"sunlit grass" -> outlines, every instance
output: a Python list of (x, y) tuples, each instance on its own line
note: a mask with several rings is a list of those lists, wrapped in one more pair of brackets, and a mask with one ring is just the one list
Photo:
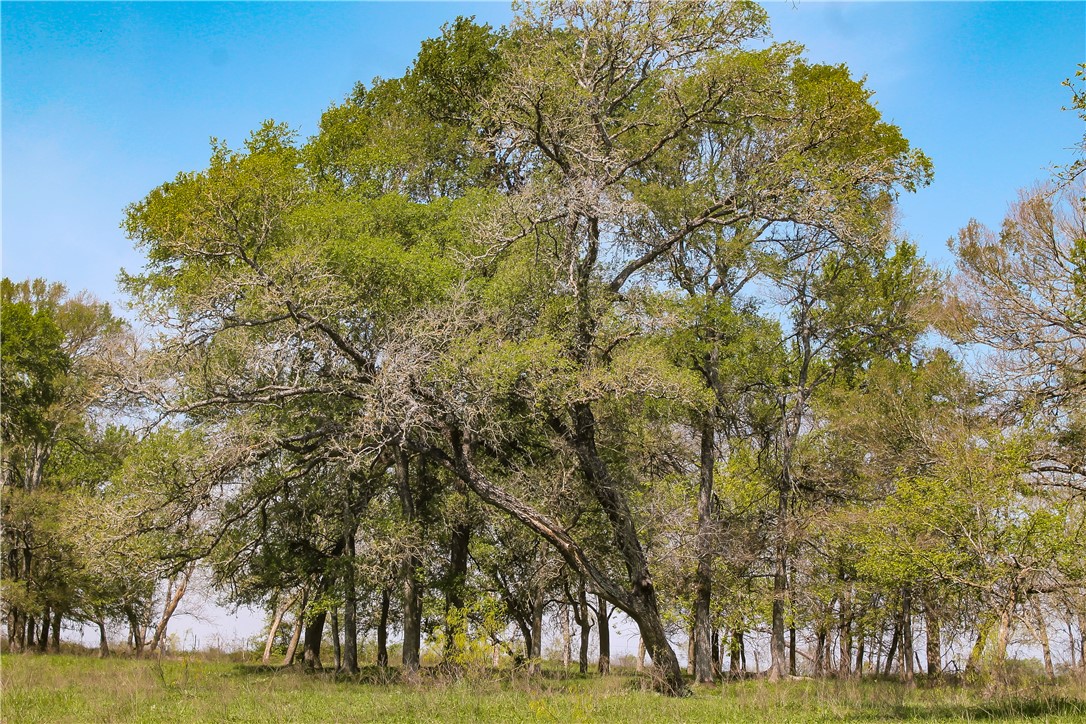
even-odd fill
[(1066, 680), (1053, 684), (1034, 683), (1018, 688), (983, 686), (910, 686), (888, 681), (790, 681), (773, 684), (758, 679), (696, 687), (689, 698), (675, 700), (644, 690), (644, 681), (623, 673), (608, 678), (569, 676), (552, 670), (545, 679), (527, 680), (523, 674), (507, 671), (468, 680), (455, 680), (428, 673), (415, 682), (380, 683), (384, 674), (373, 668), (352, 680), (327, 674), (315, 675), (223, 661), (106, 659), (75, 656), (7, 655), (2, 660), (2, 721), (7, 722), (194, 722), (487, 721), (728, 722), (931, 721), (1022, 720), (1032, 718), (1054, 722), (1086, 721), (1086, 692), (1079, 681)]

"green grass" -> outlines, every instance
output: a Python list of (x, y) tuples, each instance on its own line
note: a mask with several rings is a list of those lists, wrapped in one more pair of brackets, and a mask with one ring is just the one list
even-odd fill
[(996, 690), (963, 686), (913, 687), (893, 682), (819, 681), (790, 681), (777, 684), (750, 680), (696, 688), (688, 699), (672, 699), (644, 690), (636, 676), (619, 674), (608, 678), (569, 676), (549, 671), (547, 678), (531, 681), (511, 672), (468, 682), (425, 676), (417, 683), (381, 683), (382, 674), (373, 668), (354, 680), (221, 661), (98, 659), (71, 655), (5, 655), (2, 661), (2, 690), (0, 718), (4, 722), (210, 722), (478, 721), (737, 722), (1019, 721), (1032, 718), (1053, 722), (1086, 722), (1086, 688), (1073, 681)]

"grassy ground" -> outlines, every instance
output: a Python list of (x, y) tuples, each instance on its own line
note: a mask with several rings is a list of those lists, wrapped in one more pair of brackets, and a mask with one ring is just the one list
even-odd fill
[(106, 659), (67, 655), (8, 655), (3, 657), (0, 718), (4, 722), (221, 722), (471, 721), (748, 722), (1041, 720), (1055, 722), (1086, 721), (1086, 691), (1081, 681), (994, 689), (962, 686), (910, 687), (893, 682), (793, 681), (776, 684), (753, 680), (696, 688), (692, 697), (672, 700), (642, 689), (642, 683), (633, 676), (567, 677), (553, 671), (547, 678), (530, 682), (515, 674), (467, 682), (427, 677), (417, 683), (380, 683), (376, 669), (351, 682), (328, 675), (310, 675), (222, 661)]

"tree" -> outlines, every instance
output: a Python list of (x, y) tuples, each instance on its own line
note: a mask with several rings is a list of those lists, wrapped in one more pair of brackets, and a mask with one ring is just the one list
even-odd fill
[(27, 646), (36, 637), (35, 618), (42, 617), (40, 642), (44, 645), (50, 617), (55, 647), (59, 645), (60, 616), (72, 608), (65, 582), (73, 567), (71, 546), (61, 533), (60, 503), (66, 490), (93, 482), (71, 476), (53, 459), (57, 450), (77, 451), (81, 442), (95, 436), (95, 409), (108, 398), (109, 360), (126, 332), (123, 323), (113, 316), (109, 307), (86, 294), (70, 295), (62, 285), (38, 280), (15, 283), (5, 278), (2, 283), (3, 351), (2, 393), (4, 400), (2, 423), (3, 447), (2, 484), (5, 561), (7, 567), (4, 601), (9, 623), (9, 642), (14, 650)]
[(949, 300), (948, 330), (955, 338), (987, 350), (991, 373), (1012, 391), (1004, 408), (1011, 419), (1026, 420), (1037, 433), (1034, 466), (1039, 484), (1086, 489), (1086, 459), (1082, 455), (1086, 431), (1086, 225), (1086, 203), (1080, 186), (1057, 190), (1046, 186), (1022, 193), (997, 234), (972, 221), (951, 245), (958, 259), (955, 293)]
[[(622, 420), (640, 395), (692, 410), (712, 396), (647, 337), (654, 321), (648, 286), (665, 271), (672, 251), (713, 237), (721, 228), (746, 227), (740, 244), (752, 245), (782, 222), (812, 225), (859, 243), (877, 228), (891, 194), (927, 180), (929, 165), (872, 106), (869, 92), (842, 67), (808, 65), (792, 44), (752, 51), (745, 44), (764, 35), (765, 14), (754, 5), (689, 2), (672, 6), (632, 3), (527, 7), (505, 34), (459, 21), (425, 46), (405, 78), (362, 88), (324, 116), (320, 135), (300, 149), (288, 129), (269, 123), (253, 135), (241, 153), (217, 143), (208, 169), (163, 185), (129, 210), (126, 229), (149, 254), (148, 269), (124, 280), (163, 335), (151, 358), (162, 374), (142, 377), (136, 392), (172, 415), (185, 415), (217, 436), (234, 472), (260, 468), (285, 450), (313, 465), (335, 462), (355, 471), (381, 460), (400, 460), (400, 491), (414, 493), (412, 472), (436, 463), (484, 501), (505, 511), (548, 541), (606, 602), (635, 619), (666, 691), (679, 694), (685, 686), (661, 620), (659, 600), (629, 494), (644, 481), (642, 459), (621, 453)], [(559, 517), (541, 514), (535, 498), (518, 483), (538, 456), (571, 456), (587, 500), (611, 538), (603, 550), (589, 550)], [(413, 592), (405, 589), (405, 614), (414, 621)], [(405, 493), (402, 514), (416, 521)]]

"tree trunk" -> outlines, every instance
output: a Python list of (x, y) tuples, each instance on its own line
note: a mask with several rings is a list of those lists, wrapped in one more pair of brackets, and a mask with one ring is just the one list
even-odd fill
[(738, 677), (741, 672), (740, 655), (740, 651), (742, 644), (743, 633), (737, 630), (732, 632), (730, 639), (729, 650), (729, 673), (730, 677), (734, 678)]
[(773, 591), (770, 650), (771, 654), (771, 664), (768, 677), (771, 682), (779, 681), (784, 675), (786, 664), (785, 629), (785, 609), (787, 594), (787, 582), (786, 521), (788, 502), (788, 492), (782, 483), (779, 494), (777, 537), (774, 564)]
[(45, 653), (48, 646), (49, 631), (51, 619), (51, 611), (47, 606), (41, 619), (40, 632), (37, 640), (38, 650), (41, 653)]
[(941, 657), (941, 628), (938, 616), (930, 602), (925, 602), (924, 613), (927, 626), (926, 637), (926, 663), (928, 676), (933, 678), (939, 676), (942, 670)]
[(597, 621), (598, 625), (599, 647), (598, 672), (602, 675), (608, 675), (610, 672), (610, 641), (609, 614), (607, 602), (602, 596), (598, 596), (598, 614)]
[(319, 611), (305, 627), (303, 649), (303, 666), (306, 671), (313, 670), (319, 671), (323, 668), (320, 657), (320, 651), (327, 615), (327, 611)]
[(641, 674), (645, 668), (645, 661), (646, 651), (643, 639), (639, 637), (637, 658), (636, 661), (636, 671)]
[(793, 620), (788, 627), (789, 633), (788, 654), (789, 666), (789, 672), (791, 676), (797, 676), (797, 631)]
[(720, 645), (720, 635), (719, 630), (714, 628), (711, 637), (711, 653), (714, 678), (722, 676), (722, 667)]
[[(445, 627), (446, 641), (446, 654), (452, 653), (457, 641), (456, 632), (452, 624), (454, 610), (460, 612), (464, 606), (464, 591), (467, 578), (471, 528), (469, 521), (463, 520), (456, 523), (451, 531), (449, 572), (446, 578), (446, 598), (445, 605), (446, 623)], [(463, 496), (466, 515), (468, 500), (466, 492)]]
[(355, 538), (357, 525), (348, 501), (346, 508), (347, 530), (344, 553), (347, 559), (343, 571), (344, 581), (343, 662), (343, 670), (350, 675), (359, 673), (358, 652), (357, 596), (355, 568), (356, 544)]
[[(152, 653), (158, 646), (166, 632), (168, 623), (185, 593), (196, 566), (196, 562), (190, 562), (181, 574), (180, 580), (172, 594), (168, 595), (168, 599), (161, 618), (155, 630), (149, 649)], [(171, 581), (171, 589), (175, 582)]]
[(332, 633), (333, 654), (334, 662), (334, 671), (339, 672), (342, 668), (342, 652), (340, 640), (340, 635), (339, 618), (337, 610), (333, 609), (330, 614), (330, 618)]
[[(715, 463), (715, 426), (711, 413), (702, 425), (701, 436), (700, 466), (698, 504), (698, 525), (696, 539), (697, 568), (695, 581), (695, 609), (692, 659), (694, 679), (700, 683), (712, 683), (714, 679), (710, 629), (711, 592), (712, 578), (713, 527), (711, 513)], [(707, 359), (708, 369), (715, 369), (714, 360)]]
[(862, 627), (858, 630), (857, 639), (857, 651), (856, 653), (854, 669), (858, 677), (862, 678), (863, 676), (864, 667), (865, 647), (866, 637), (862, 628)]
[(36, 618), (33, 616), (27, 616), (26, 633), (26, 650), (28, 651), (35, 647), (37, 628)]
[(1078, 613), (1079, 635), (1079, 662), (1081, 667), (1086, 671), (1086, 612), (1081, 611)]
[(531, 636), (529, 656), (528, 673), (533, 676), (541, 674), (542, 668), (542, 647), (544, 606), (545, 602), (544, 593), (540, 589), (533, 598), (531, 612)]
[(130, 638), (136, 658), (142, 657), (144, 648), (143, 631), (143, 627), (136, 614), (134, 608), (130, 605), (125, 605), (124, 611), (128, 620), (130, 629)]
[(914, 677), (914, 646), (912, 626), (911, 589), (907, 587), (903, 591), (901, 617), (901, 640), (902, 661), (901, 670), (902, 676), (905, 681), (912, 681)]
[(688, 637), (687, 654), (688, 661), (687, 666), (687, 674), (692, 676), (694, 674), (695, 666), (695, 634), (692, 626), (692, 628)]
[(286, 612), (296, 599), (296, 595), (284, 600), (277, 608), (272, 622), (270, 628), (262, 658), (262, 663), (266, 665), (269, 663), (274, 641), (283, 618)]
[(304, 619), (308, 603), (308, 588), (303, 588), (299, 605), (297, 618), (295, 622), (293, 632), (284, 659), (284, 666), (289, 666), (293, 665), (304, 625)]
[(995, 654), (995, 661), (997, 666), (1002, 666), (1006, 660), (1008, 647), (1010, 642), (1011, 630), (1015, 610), (1017, 606), (1016, 595), (1012, 594), (1010, 602), (1001, 610), (1000, 615), (997, 644)]
[(851, 674), (852, 634), (852, 612), (850, 591), (846, 589), (842, 594), (839, 605), (840, 621), (838, 675), (843, 678), (848, 678)]
[[(630, 588), (626, 596), (621, 597), (628, 605), (626, 612), (638, 626), (645, 641), (647, 650), (660, 674), (660, 681), (665, 693), (678, 696), (687, 690), (677, 658), (666, 636), (649, 567), (625, 496), (612, 478), (609, 470), (596, 449), (594, 415), (588, 403), (581, 402), (571, 405), (573, 427), (567, 439), (571, 442), (588, 486), (608, 518), (617, 547), (625, 565)], [(610, 663), (609, 640), (609, 627), (606, 615), (602, 615), (606, 603), (601, 591), (600, 641), (601, 645), (600, 662), (601, 673), (609, 672)], [(605, 578), (596, 570), (596, 577)]]
[[(401, 574), (403, 583), (403, 629), (402, 668), (408, 672), (417, 672), (420, 662), (421, 640), (421, 612), (420, 589), (418, 574), (419, 561), (416, 555), (409, 555), (403, 563)], [(407, 452), (401, 449), (397, 452), (396, 463), (396, 474), (403, 518), (411, 525), (415, 520), (414, 497), (410, 488), (409, 461)]]
[(560, 609), (561, 613), (562, 654), (563, 671), (568, 672), (572, 658), (572, 635), (570, 621), (570, 612), (568, 604), (562, 604)]
[(580, 631), (579, 646), (579, 674), (587, 674), (589, 662), (590, 635), (592, 626), (592, 621), (588, 605), (584, 577), (579, 578), (578, 605), (575, 610)]
[(59, 611), (54, 611), (52, 618), (52, 635), (50, 643), (50, 651), (53, 653), (60, 653), (60, 639), (62, 619), (62, 612), (58, 610)]
[(884, 673), (887, 677), (890, 675), (898, 648), (901, 634), (901, 625), (900, 616), (898, 616), (893, 629), (890, 645), (885, 662), (885, 669)]
[(814, 673), (816, 677), (822, 677), (826, 672), (824, 667), (825, 659), (825, 652), (827, 645), (827, 631), (824, 623), (819, 621), (816, 631), (816, 649), (814, 657)]
[[(590, 578), (607, 599), (622, 608), (638, 627), (645, 641), (647, 649), (661, 675), (658, 680), (660, 688), (669, 695), (682, 695), (686, 690), (678, 660), (666, 636), (648, 566), (625, 498), (610, 478), (606, 467), (595, 453), (594, 437), (578, 434), (571, 438), (588, 485), (609, 518), (619, 551), (625, 563), (630, 589), (625, 590), (589, 560), (583, 549), (569, 536), (564, 527), (540, 513), (519, 498), (494, 485), (471, 461), (470, 445), (454, 427), (448, 431), (456, 459), (451, 461), (439, 448), (430, 448), (429, 452), (450, 465), (460, 478), (486, 502), (506, 512), (534, 531), (556, 548), (571, 568)], [(585, 427), (584, 415), (578, 414), (578, 429)], [(557, 427), (564, 434), (571, 434), (558, 422)]]
[(1081, 667), (1086, 671), (1086, 611), (1080, 611), (1077, 616), (1079, 629), (1079, 662)]
[(1069, 655), (1069, 662), (1072, 669), (1076, 668), (1076, 654), (1074, 629), (1072, 620), (1069, 618), (1065, 620), (1068, 635)]
[(104, 619), (99, 618), (96, 623), (99, 629), (100, 636), (98, 657), (103, 658), (108, 657), (110, 653), (108, 643), (106, 631), (106, 627)]
[(376, 660), (377, 666), (384, 668), (388, 666), (387, 636), (388, 632), (388, 622), (391, 599), (389, 588), (385, 587), (382, 592), (377, 632), (377, 656)]
[(972, 648), (966, 664), (965, 671), (968, 674), (976, 673), (979, 669), (982, 657), (987, 644), (987, 640), (991, 624), (989, 620), (982, 620), (978, 628), (977, 638)]
[(1049, 680), (1055, 680), (1055, 675), (1048, 633), (1047, 623), (1037, 598), (1033, 597), (1031, 601), (1037, 628), (1039, 642), (1042, 648), (1043, 659), (1045, 667), (1046, 675)]

